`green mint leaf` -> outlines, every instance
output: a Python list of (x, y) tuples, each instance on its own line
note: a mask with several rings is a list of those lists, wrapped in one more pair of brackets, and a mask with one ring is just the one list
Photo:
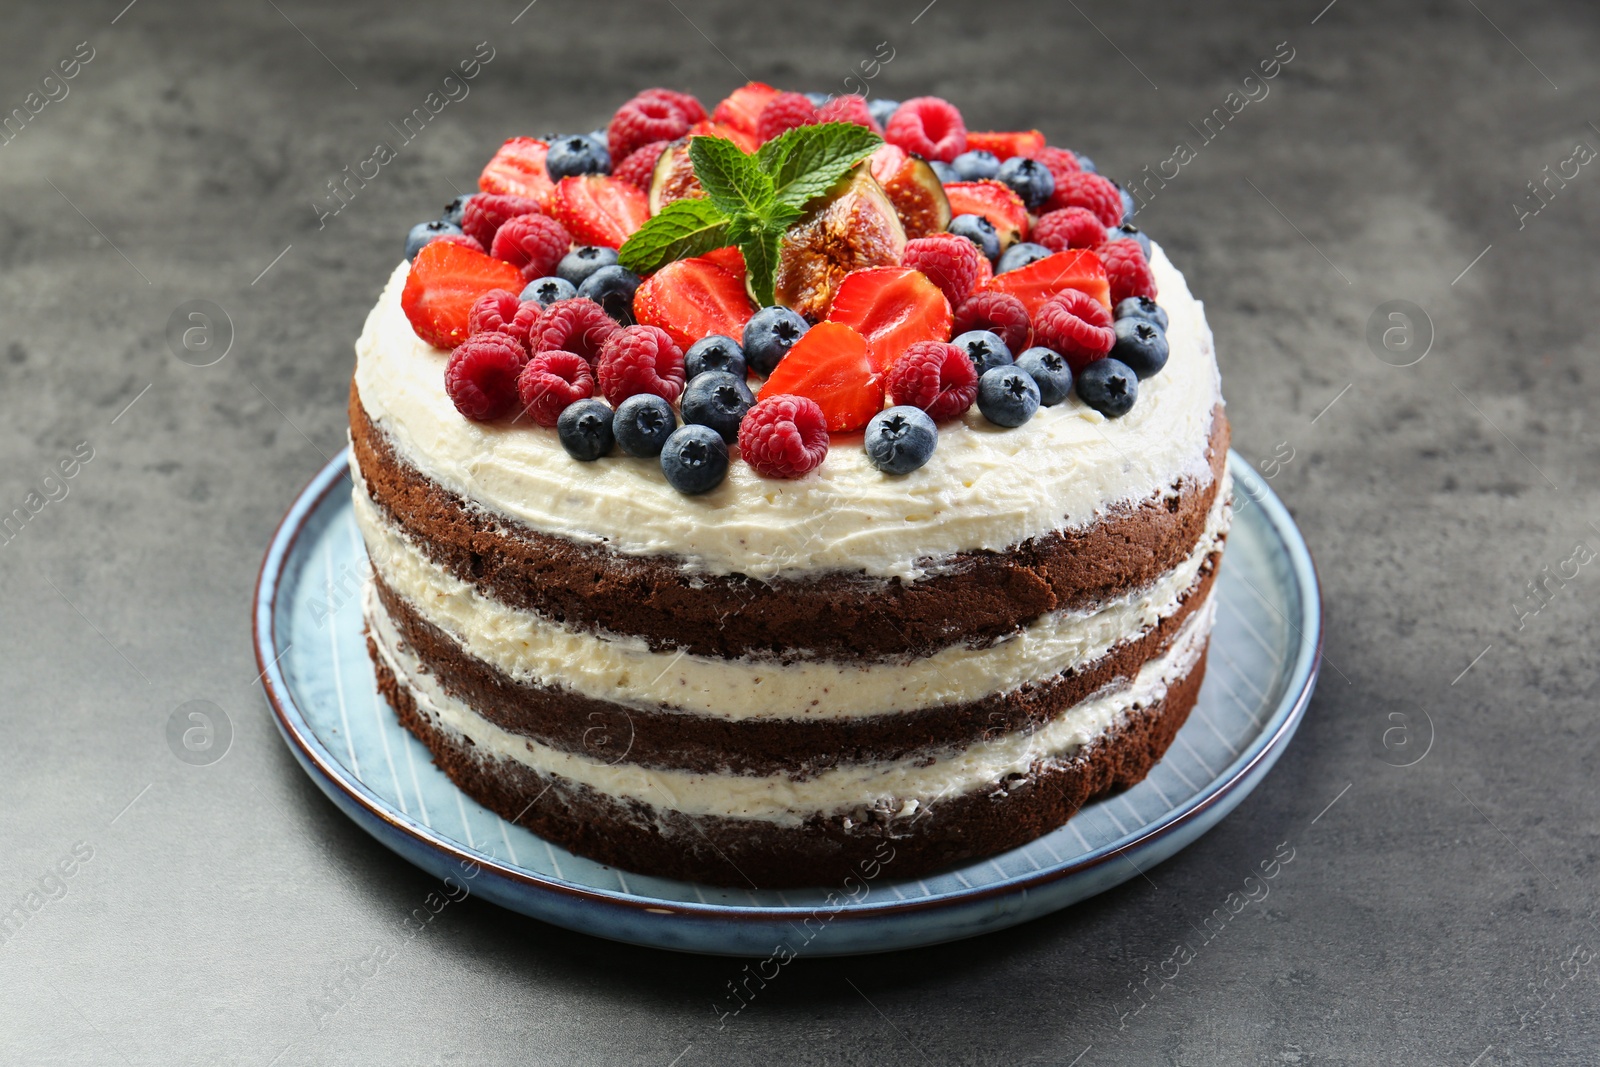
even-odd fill
[(754, 223), (742, 226), (736, 224), (732, 229), (732, 234), (743, 255), (752, 293), (760, 306), (766, 307), (775, 304), (774, 286), (779, 254), (779, 247), (783, 234), (783, 230)]
[(882, 139), (869, 129), (849, 123), (827, 123), (792, 129), (762, 146), (755, 157), (756, 162), (770, 175), (777, 203), (797, 207), (822, 194), (847, 172), (882, 144)]
[(760, 216), (773, 204), (773, 183), (771, 177), (749, 156), (727, 139), (707, 136), (697, 136), (690, 139), (689, 154), (695, 173), (709, 200), (728, 215), (746, 214)]
[(619, 264), (640, 275), (653, 271), (674, 260), (701, 255), (734, 242), (728, 235), (728, 216), (709, 200), (693, 198), (673, 201), (630, 236), (619, 251)]

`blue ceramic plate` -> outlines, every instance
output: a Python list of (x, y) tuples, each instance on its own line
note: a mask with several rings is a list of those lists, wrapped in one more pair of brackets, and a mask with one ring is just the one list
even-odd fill
[(1313, 562), (1293, 521), (1256, 472), (1232, 454), (1236, 515), (1215, 592), (1220, 605), (1205, 680), (1197, 706), (1166, 756), (1143, 783), (1114, 798), (1087, 806), (1066, 826), (1022, 848), (920, 880), (875, 880), (816, 890), (744, 891), (645, 876), (608, 867), (568, 852), (478, 806), (433, 766), (428, 751), (401, 726), (377, 690), (364, 642), (359, 593), (368, 566), (353, 518), (344, 453), (312, 480), (285, 517), (266, 554), (254, 601), (254, 637), (265, 689), (289, 748), (320, 788), (361, 827), (413, 864), (512, 910), (578, 931), (636, 944), (703, 953), (768, 957), (781, 941), (795, 954), (832, 955), (886, 951), (959, 939), (1018, 924), (1102, 892), (1180, 851), (1223, 818), (1268, 772), (1293, 734), (1309, 701), (1321, 658), (1321, 609)]

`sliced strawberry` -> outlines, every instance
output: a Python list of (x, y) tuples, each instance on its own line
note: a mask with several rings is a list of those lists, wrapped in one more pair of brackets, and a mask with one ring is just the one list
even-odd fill
[(808, 397), (823, 409), (828, 430), (832, 432), (859, 432), (883, 407), (885, 387), (881, 370), (869, 359), (867, 339), (846, 324), (825, 321), (812, 327), (793, 346), (761, 388), (758, 399), (785, 394)]
[(741, 341), (744, 326), (755, 310), (745, 290), (742, 277), (703, 259), (686, 259), (667, 264), (644, 281), (636, 291), (633, 302), (634, 316), (639, 324), (660, 327), (683, 349), (709, 334), (719, 334)]
[(725, 248), (715, 250), (697, 258), (703, 261), (712, 263), (729, 271), (742, 280), (746, 273), (746, 266), (741, 250), (736, 246), (730, 246)]
[(760, 113), (779, 90), (760, 82), (750, 82), (735, 91), (717, 105), (712, 114), (713, 121), (739, 130), (752, 137), (756, 136)]
[(934, 283), (919, 271), (902, 267), (881, 267), (854, 271), (843, 279), (835, 293), (827, 315), (828, 321), (849, 325), (866, 339), (874, 369), (882, 373), (912, 343), (927, 340), (948, 340), (953, 316), (948, 300)]
[(402, 307), (417, 336), (437, 348), (452, 349), (470, 334), (469, 317), (473, 304), (488, 291), (499, 289), (518, 293), (524, 282), (515, 266), (458, 244), (436, 241), (425, 246), (412, 263), (401, 297)]
[(515, 137), (506, 141), (486, 165), (479, 178), (479, 189), (485, 192), (509, 194), (526, 197), (542, 202), (554, 188), (546, 167), (547, 146), (545, 141), (527, 137)]
[(1022, 301), (1031, 319), (1049, 297), (1064, 289), (1076, 289), (1093, 297), (1108, 309), (1111, 307), (1109, 282), (1103, 265), (1093, 249), (1077, 249), (1057, 253), (1034, 262), (1024, 267), (996, 275), (987, 287), (991, 291), (1010, 293)]
[(984, 216), (994, 225), (999, 235), (1002, 251), (1013, 243), (1026, 239), (1029, 228), (1027, 208), (1020, 196), (999, 181), (985, 181), (949, 183), (943, 187), (952, 215), (975, 214)]
[(547, 214), (563, 224), (577, 243), (618, 248), (650, 217), (649, 203), (645, 193), (629, 182), (601, 175), (583, 175), (564, 178), (555, 187), (546, 203)]
[(881, 185), (886, 184), (898, 171), (909, 156), (903, 149), (886, 142), (878, 147), (868, 159), (869, 165), (873, 176)]
[(967, 151), (984, 150), (993, 153), (1002, 161), (1020, 155), (1028, 155), (1045, 147), (1046, 143), (1045, 137), (1038, 129), (1015, 132), (981, 132), (967, 131)]
[(757, 136), (739, 127), (712, 121), (703, 121), (692, 125), (686, 136), (705, 136), (720, 137), (731, 141), (745, 153), (754, 153), (759, 147), (761, 142)]

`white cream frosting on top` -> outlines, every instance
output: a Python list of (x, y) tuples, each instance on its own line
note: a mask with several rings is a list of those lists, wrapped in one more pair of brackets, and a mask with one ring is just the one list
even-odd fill
[(1143, 381), (1133, 411), (1119, 419), (1107, 419), (1075, 398), (1040, 410), (1025, 426), (1007, 430), (989, 424), (974, 407), (962, 420), (941, 427), (936, 451), (926, 466), (906, 476), (887, 476), (869, 464), (857, 435), (836, 435), (826, 461), (811, 475), (791, 482), (764, 478), (735, 458), (724, 484), (702, 496), (686, 496), (669, 487), (656, 462), (614, 454), (591, 464), (570, 459), (553, 431), (525, 422), (476, 423), (459, 415), (443, 388), (446, 352), (417, 339), (399, 303), (409, 264), (396, 267), (357, 344), (356, 382), (363, 406), (406, 462), (462, 498), (538, 532), (607, 547), (623, 555), (676, 555), (691, 569), (717, 574), (740, 573), (763, 579), (838, 570), (913, 580), (954, 552), (1004, 549), (1057, 529), (1086, 526), (1115, 506), (1165, 494), (1181, 479), (1205, 485), (1213, 478), (1206, 456), (1213, 410), (1221, 398), (1211, 332), (1182, 276), (1157, 246), (1152, 261), (1161, 305), (1169, 314), (1170, 359), (1163, 373)]

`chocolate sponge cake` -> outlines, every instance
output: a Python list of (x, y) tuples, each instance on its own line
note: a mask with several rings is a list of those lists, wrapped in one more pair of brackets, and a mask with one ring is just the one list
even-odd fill
[[(1230, 521), (1226, 418), (1204, 309), (1159, 247), (1145, 248), (1089, 174), (1034, 134), (965, 134), (982, 152), (1039, 162), (998, 181), (944, 175), (948, 219), (983, 218), (986, 229), (903, 236), (928, 204), (894, 195), (915, 144), (969, 165), (942, 112), (911, 101), (886, 114), (888, 144), (865, 140), (849, 185), (871, 182), (888, 204), (898, 247), (867, 249), (837, 274), (910, 306), (826, 329), (773, 301), (772, 283), (723, 250), (659, 264), (639, 250), (668, 205), (635, 185), (672, 168), (674, 145), (717, 139), (756, 162), (762, 141), (884, 121), (847, 103), (791, 133), (761, 128), (767, 107), (795, 96), (746, 85), (708, 116), (682, 93), (634, 98), (612, 122), (609, 145), (563, 146), (560, 164), (509, 168), (505, 156), (557, 150), (524, 137), (485, 170), (483, 201), (441, 221), (391, 276), (360, 337), (349, 404), (355, 512), (373, 566), (364, 609), (380, 690), (453, 781), (481, 804), (570, 850), (625, 869), (712, 883), (767, 887), (832, 883), (875, 856), (899, 879), (1015, 847), (1062, 825), (1086, 801), (1142, 780), (1187, 718), (1203, 677), (1213, 610), (1210, 594)], [(1039, 247), (1033, 261), (993, 274), (983, 197), (1020, 212), (1015, 236), (1062, 237), (1089, 217), (1108, 231), (1097, 248)], [(684, 389), (706, 373), (735, 400), (731, 427), (701, 412)], [(681, 133), (633, 146), (634, 109)], [(783, 312), (799, 321), (775, 362), (760, 350), (775, 343)], [(497, 234), (525, 216), (518, 232), (538, 235), (517, 245)], [(663, 166), (624, 165), (652, 152)]]

